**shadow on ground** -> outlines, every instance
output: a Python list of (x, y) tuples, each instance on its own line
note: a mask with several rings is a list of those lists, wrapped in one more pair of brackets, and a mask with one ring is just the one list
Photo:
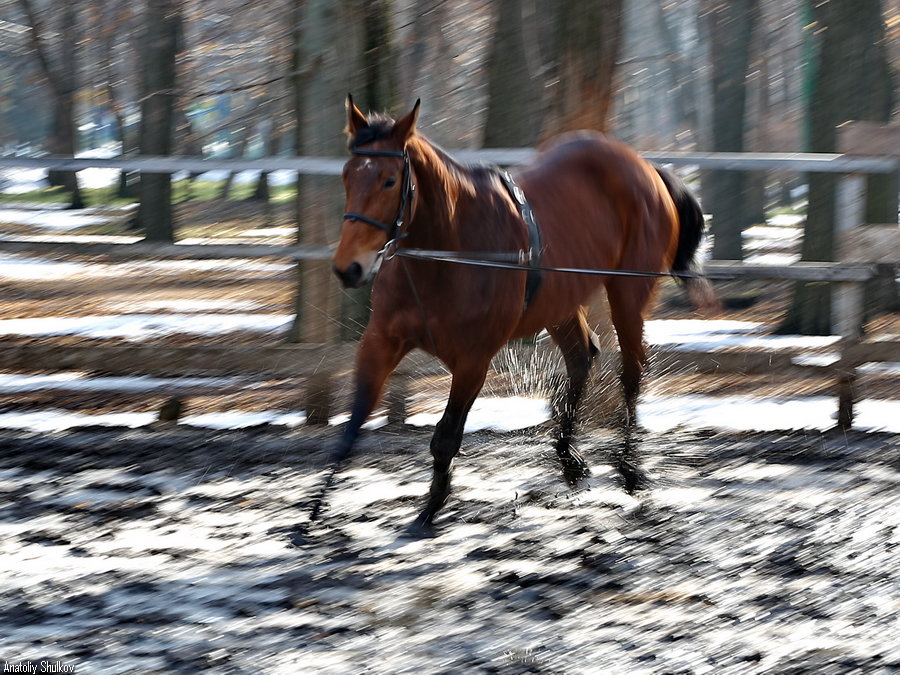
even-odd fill
[(594, 433), (581, 443), (594, 472), (579, 490), (569, 490), (561, 479), (547, 439), (536, 433), (468, 435), (455, 475), (455, 492), (434, 539), (410, 541), (397, 536), (415, 513), (429, 477), (426, 430), (372, 431), (329, 495), (324, 519), (301, 548), (292, 547), (284, 533), (303, 520), (334, 432), (268, 430), (92, 429), (50, 435), (0, 431), (0, 659), (10, 663), (50, 661), (74, 666), (77, 672), (455, 672), (541, 673), (602, 672), (888, 672), (900, 666), (900, 550), (900, 440), (896, 435), (851, 433), (722, 434), (687, 432), (644, 437), (642, 448), (651, 486), (633, 496), (624, 493), (610, 464), (614, 437)]

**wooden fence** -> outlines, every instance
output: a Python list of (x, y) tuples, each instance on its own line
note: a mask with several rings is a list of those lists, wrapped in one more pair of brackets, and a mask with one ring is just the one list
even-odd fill
[[(838, 424), (846, 428), (851, 426), (857, 366), (872, 361), (900, 361), (900, 341), (869, 342), (862, 339), (863, 283), (877, 274), (876, 263), (900, 263), (900, 229), (895, 225), (876, 227), (864, 224), (865, 174), (900, 172), (900, 157), (807, 154), (719, 153), (643, 153), (647, 159), (664, 164), (728, 170), (784, 170), (840, 174), (836, 210), (842, 261), (771, 266), (712, 260), (704, 268), (710, 279), (769, 279), (831, 282), (834, 295), (834, 333), (840, 336), (838, 360), (827, 366), (811, 366), (834, 376), (839, 384)], [(207, 347), (165, 347), (155, 344), (57, 347), (0, 344), (0, 370), (22, 371), (78, 369), (113, 374), (165, 374), (263, 372), (307, 378), (307, 413), (310, 420), (327, 419), (330, 413), (330, 378), (348, 370), (353, 361), (353, 345), (289, 345), (265, 348)], [(283, 246), (236, 244), (74, 243), (8, 237), (0, 240), (0, 250), (38, 255), (60, 253), (104, 256), (115, 259), (153, 258), (276, 258), (296, 260), (328, 260), (332, 251), (327, 247)], [(287, 170), (319, 175), (339, 175), (345, 160), (329, 158), (270, 158), (254, 160), (218, 160), (159, 157), (83, 158), (13, 158), (0, 158), (0, 167), (41, 168), (74, 171), (95, 166), (165, 174), (178, 171), (241, 170), (266, 171)], [(704, 352), (655, 349), (653, 356), (657, 363), (687, 371), (750, 373), (810, 369), (797, 361), (797, 350), (755, 350), (751, 352)], [(388, 397), (390, 418), (403, 419), (408, 377), (440, 371), (440, 366), (423, 354), (413, 353), (400, 365)], [(462, 161), (488, 162), (508, 166), (527, 162), (535, 152), (527, 149), (464, 151), (453, 153)], [(880, 148), (900, 148), (900, 143), (889, 141)], [(854, 138), (855, 129), (842, 138)]]

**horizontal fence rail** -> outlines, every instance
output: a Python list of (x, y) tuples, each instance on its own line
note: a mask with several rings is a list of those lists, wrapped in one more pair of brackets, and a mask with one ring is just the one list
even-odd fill
[(12, 253), (25, 253), (35, 255), (78, 255), (125, 260), (146, 258), (189, 259), (230, 259), (277, 258), (291, 260), (329, 260), (333, 253), (333, 247), (323, 246), (279, 245), (240, 243), (156, 243), (142, 240), (128, 243), (116, 242), (103, 242), (47, 241), (42, 237), (0, 237), (0, 250)]
[[(335, 248), (327, 246), (276, 245), (241, 243), (207, 243), (175, 244), (147, 242), (142, 240), (128, 243), (104, 242), (47, 241), (42, 237), (23, 237), (0, 237), (0, 250), (13, 253), (26, 253), (36, 255), (78, 255), (125, 260), (145, 258), (198, 259), (239, 259), (272, 258), (291, 260), (330, 260)], [(799, 262), (785, 265), (754, 264), (735, 261), (710, 260), (704, 263), (703, 274), (713, 280), (747, 279), (752, 280), (765, 280), (774, 279), (825, 282), (862, 282), (878, 275), (877, 265), (862, 263), (825, 262)]]
[[(0, 157), (0, 168), (46, 169), (56, 171), (78, 171), (90, 168), (101, 168), (158, 173), (223, 171), (260, 171), (267, 172), (285, 170), (311, 175), (339, 176), (347, 158), (311, 157), (270, 157), (254, 159), (226, 159), (191, 157), (123, 156), (106, 158), (82, 157)], [(850, 155), (821, 153), (709, 153), (687, 152), (642, 152), (642, 156), (652, 162), (677, 166), (694, 166), (704, 169), (737, 170), (741, 171), (764, 170), (840, 173), (890, 173), (900, 170), (900, 158), (888, 157), (863, 157)], [(496, 164), (503, 166), (523, 165), (535, 157), (536, 150), (523, 148), (506, 149), (458, 150), (449, 153), (460, 162)]]
[[(21, 343), (0, 346), (0, 371), (38, 372), (68, 370), (89, 372), (106, 376), (146, 375), (162, 377), (212, 375), (218, 376), (267, 374), (282, 377), (306, 377), (319, 372), (326, 372), (336, 376), (349, 374), (354, 367), (356, 347), (353, 343), (323, 344), (300, 344), (265, 346), (204, 345), (168, 346), (153, 343), (68, 345), (62, 349), (58, 344)], [(851, 368), (870, 361), (900, 361), (900, 343), (884, 341), (850, 345), (838, 353), (838, 346), (831, 350), (830, 361), (824, 364), (808, 360), (810, 349), (798, 347), (725, 348), (713, 351), (651, 345), (650, 352), (653, 368), (656, 372), (768, 374), (788, 372), (829, 374), (836, 368)], [(394, 377), (415, 377), (448, 374), (447, 370), (441, 362), (423, 352), (413, 351), (405, 357), (394, 373)], [(516, 351), (516, 363), (540, 362), (562, 373), (565, 367), (555, 347), (543, 343), (537, 345), (519, 344), (505, 348)], [(612, 363), (618, 359), (618, 351), (605, 349), (597, 355), (601, 362)], [(510, 370), (503, 362), (502, 350), (494, 363), (496, 370)]]

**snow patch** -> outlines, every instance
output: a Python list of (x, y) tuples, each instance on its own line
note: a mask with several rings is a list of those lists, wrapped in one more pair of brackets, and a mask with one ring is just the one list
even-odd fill
[[(660, 433), (679, 428), (701, 428), (731, 431), (826, 430), (834, 427), (837, 402), (835, 397), (775, 398), (688, 396), (647, 396), (638, 405), (638, 418), (641, 425), (652, 432)], [(465, 427), (466, 433), (484, 430), (507, 432), (528, 428), (550, 420), (549, 402), (544, 399), (510, 398), (481, 398), (476, 401)], [(0, 413), (0, 428), (27, 429), (42, 432), (52, 432), (87, 425), (122, 426), (136, 427), (152, 423), (157, 418), (155, 413), (116, 413), (100, 415), (88, 415), (59, 410)], [(219, 429), (242, 428), (264, 424), (295, 427), (305, 423), (305, 413), (298, 411), (228, 411), (184, 417), (182, 424)], [(856, 403), (854, 429), (900, 433), (900, 401), (867, 399)], [(436, 424), (441, 414), (423, 414), (407, 417), (407, 424), (423, 427)], [(370, 429), (385, 425), (385, 417), (377, 417), (365, 425)], [(331, 419), (332, 426), (344, 423), (348, 417), (342, 414)]]
[(238, 331), (268, 332), (282, 330), (289, 325), (291, 318), (283, 314), (209, 314), (200, 313), (163, 315), (151, 314), (128, 314), (103, 316), (63, 317), (48, 317), (21, 319), (0, 319), (0, 335), (50, 336), (73, 335), (91, 338), (120, 338), (131, 341), (141, 341), (151, 338), (174, 334), (214, 335)]

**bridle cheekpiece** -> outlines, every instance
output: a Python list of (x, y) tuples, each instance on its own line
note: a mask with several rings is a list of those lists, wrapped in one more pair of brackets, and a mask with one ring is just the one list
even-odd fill
[(401, 182), (401, 195), (394, 222), (389, 224), (363, 214), (355, 212), (345, 212), (342, 217), (346, 220), (363, 222), (387, 233), (388, 241), (377, 255), (385, 255), (388, 260), (392, 257), (392, 253), (387, 252), (402, 238), (408, 235), (402, 232), (405, 214), (413, 199), (415, 188), (412, 181), (409, 157), (407, 151), (366, 149), (357, 147), (350, 150), (352, 154), (362, 156), (389, 157), (395, 157), (403, 160), (403, 172)]

